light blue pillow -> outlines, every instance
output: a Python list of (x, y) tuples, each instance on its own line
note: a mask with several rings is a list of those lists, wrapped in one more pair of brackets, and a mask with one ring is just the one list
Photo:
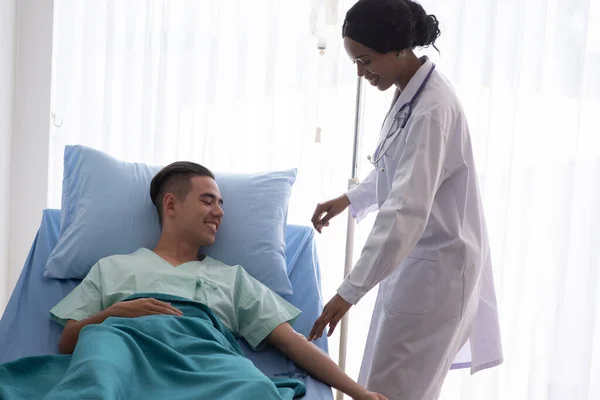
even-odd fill
[[(81, 279), (85, 277), (92, 265), (102, 258), (116, 254), (129, 254), (142, 247), (153, 249), (160, 236), (160, 226), (158, 216), (149, 196), (150, 181), (162, 167), (119, 161), (97, 150), (78, 145), (65, 147), (60, 239), (49, 258), (45, 270), (45, 277), (63, 279)], [(224, 199), (224, 218), (218, 232), (215, 245), (201, 249), (204, 254), (231, 265), (240, 264), (255, 278), (280, 295), (292, 295), (292, 288), (286, 272), (285, 245), (285, 229), (289, 197), (296, 178), (296, 169), (282, 171), (251, 174), (229, 174), (215, 173), (217, 183)]]

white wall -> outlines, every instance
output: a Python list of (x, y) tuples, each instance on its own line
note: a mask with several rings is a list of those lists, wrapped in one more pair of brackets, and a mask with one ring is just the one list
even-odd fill
[(13, 138), (14, 127), (13, 122), (14, 108), (16, 50), (16, 38), (17, 0), (1, 0), (0, 5), (0, 313), (3, 309), (9, 295), (10, 225), (11, 166), (12, 160)]
[(49, 137), (52, 39), (53, 33), (52, 29), (54, 0), (19, 0), (17, 15), (17, 49), (15, 95), (14, 132), (11, 178), (11, 206), (10, 257), (8, 278), (10, 291), (14, 287), (40, 223), (43, 210), (47, 203), (48, 161)]

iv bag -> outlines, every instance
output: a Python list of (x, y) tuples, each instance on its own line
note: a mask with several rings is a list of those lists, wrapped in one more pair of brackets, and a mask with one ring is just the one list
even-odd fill
[(312, 0), (311, 7), (311, 15), (310, 20), (311, 32), (317, 39), (317, 45), (319, 49), (324, 50), (327, 46), (327, 37), (330, 35), (333, 28), (337, 23), (338, 11), (338, 0)]

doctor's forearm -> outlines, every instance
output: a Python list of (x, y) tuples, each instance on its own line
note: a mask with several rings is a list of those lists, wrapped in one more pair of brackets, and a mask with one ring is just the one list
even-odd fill
[(377, 203), (376, 186), (376, 179), (377, 171), (373, 169), (366, 179), (347, 191), (345, 195), (348, 199), (350, 203), (350, 207), (353, 214), (358, 213)]
[(380, 228), (367, 239), (361, 255), (348, 277), (347, 281), (361, 293), (361, 297), (383, 280), (390, 276), (401, 262), (408, 256), (417, 243), (425, 229), (428, 216), (428, 212), (423, 208), (408, 206), (398, 208), (387, 206), (381, 209), (375, 222)]
[[(381, 281), (391, 275), (397, 267), (413, 250), (420, 239), (428, 223), (436, 196), (445, 175), (446, 131), (441, 124), (427, 116), (422, 115), (414, 117), (407, 135), (402, 153), (398, 161), (389, 165), (384, 174), (388, 183), (381, 182), (389, 191), (380, 207), (374, 225), (361, 254), (349, 276), (344, 291), (354, 295), (352, 300), (356, 301)], [(383, 200), (384, 191), (379, 201)]]

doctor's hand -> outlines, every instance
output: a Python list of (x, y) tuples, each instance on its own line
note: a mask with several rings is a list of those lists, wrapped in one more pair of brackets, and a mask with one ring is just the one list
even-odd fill
[(316, 208), (312, 217), (311, 221), (315, 229), (320, 233), (321, 233), (323, 227), (329, 226), (329, 220), (336, 216), (345, 210), (350, 204), (348, 197), (344, 194), (334, 199), (327, 201), (323, 203), (319, 203)]
[(348, 311), (351, 308), (352, 304), (343, 299), (338, 293), (325, 306), (321, 315), (315, 322), (308, 338), (309, 341), (318, 339), (322, 336), (324, 328), (329, 324), (328, 337), (332, 335), (337, 325), (342, 318)]

